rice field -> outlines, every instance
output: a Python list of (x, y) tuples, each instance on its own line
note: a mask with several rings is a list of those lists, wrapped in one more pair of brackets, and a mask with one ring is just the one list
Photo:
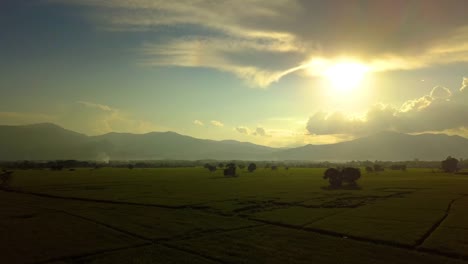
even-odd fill
[(468, 263), (468, 176), (433, 172), (429, 169), (410, 169), (406, 171), (386, 171), (378, 173), (363, 173), (357, 189), (327, 190), (328, 182), (321, 178), (325, 169), (294, 168), (273, 170), (260, 168), (251, 174), (245, 170), (238, 171), (238, 177), (223, 177), (221, 170), (211, 173), (205, 168), (143, 169), (102, 168), (98, 169), (77, 169), (73, 171), (15, 170), (9, 190), (0, 191), (0, 243), (8, 248), (2, 252), (3, 263), (411, 263)]

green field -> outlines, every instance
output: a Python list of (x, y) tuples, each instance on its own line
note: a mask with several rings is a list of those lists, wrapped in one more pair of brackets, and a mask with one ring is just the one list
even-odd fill
[(239, 177), (225, 178), (220, 171), (213, 173), (201, 168), (147, 169), (124, 169), (103, 168), (99, 169), (78, 169), (74, 171), (15, 170), (9, 191), (0, 191), (0, 240), (3, 247), (2, 263), (464, 263), (468, 263), (468, 176), (436, 173), (429, 169), (410, 169), (406, 172), (398, 171), (364, 174), (359, 181), (360, 190), (326, 190), (327, 182), (321, 178), (325, 169), (280, 168), (276, 171), (260, 169), (252, 173), (240, 170)]

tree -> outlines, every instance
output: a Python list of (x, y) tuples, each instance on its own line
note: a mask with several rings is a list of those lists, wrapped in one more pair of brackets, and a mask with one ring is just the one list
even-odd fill
[(0, 175), (0, 189), (8, 189), (12, 178), (13, 171), (9, 171), (3, 170), (1, 174)]
[(375, 171), (374, 170), (372, 167), (368, 166), (366, 166), (366, 169), (365, 167), (367, 173), (371, 173)]
[(338, 169), (332, 168), (328, 168), (325, 172), (323, 177), (324, 179), (328, 179), (331, 187), (336, 188), (342, 187), (341, 186), (342, 184), (341, 173)]
[(224, 169), (224, 176), (229, 176), (233, 177), (236, 176), (236, 164), (232, 163), (230, 163), (226, 165), (226, 169)]
[(351, 167), (347, 167), (340, 170), (333, 168), (328, 168), (324, 173), (323, 179), (328, 179), (331, 187), (334, 188), (340, 188), (344, 182), (350, 186), (355, 186), (357, 185), (356, 181), (361, 177), (361, 174), (360, 169)]
[(276, 165), (272, 165), (271, 168), (273, 170), (277, 170), (278, 167)]
[(210, 172), (215, 172), (217, 168), (215, 168), (217, 167), (210, 164), (209, 165), (208, 163), (204, 165), (204, 168), (208, 169)]
[(442, 169), (444, 172), (451, 173), (456, 172), (458, 169), (458, 160), (450, 156), (448, 156), (446, 160), (442, 161)]
[(224, 164), (223, 163), (219, 163), (218, 166), (218, 168), (223, 168), (224, 166)]
[(354, 186), (358, 183), (355, 182), (361, 177), (361, 174), (360, 169), (351, 167), (346, 167), (348, 168), (344, 168), (341, 173), (342, 181), (349, 184), (350, 185)]
[(248, 166), (248, 171), (251, 172), (255, 171), (257, 167), (255, 163), (250, 163)]

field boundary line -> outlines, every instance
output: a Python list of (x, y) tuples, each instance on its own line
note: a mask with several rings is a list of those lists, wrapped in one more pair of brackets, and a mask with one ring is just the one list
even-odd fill
[(138, 206), (155, 207), (167, 209), (192, 209), (196, 210), (201, 209), (195, 205), (168, 205), (149, 203), (128, 202), (122, 201), (118, 201), (102, 199), (96, 199), (80, 197), (65, 196), (36, 192), (26, 191), (15, 189), (0, 189), (2, 191), (6, 192), (23, 194), (55, 199), (71, 200), (80, 201), (99, 203), (115, 204), (128, 205)]
[(468, 195), (461, 195), (460, 197), (452, 199), (449, 203), (445, 211), (445, 213), (443, 217), (442, 217), (436, 222), (434, 224), (420, 239), (418, 239), (414, 246), (416, 248), (420, 248), (424, 243), (440, 226), (446, 219), (449, 216), (452, 205), (458, 200), (463, 198), (467, 196)]
[(109, 224), (90, 218), (77, 214), (72, 213), (62, 210), (55, 210), (58, 212), (77, 218), (96, 224), (107, 228), (130, 236), (148, 242), (152, 242), (154, 241), (150, 238), (142, 236), (118, 227), (112, 226), (114, 225)]
[(108, 253), (116, 252), (118, 251), (136, 248), (148, 246), (152, 245), (154, 243), (147, 242), (133, 245), (119, 247), (100, 250), (95, 251), (78, 255), (72, 255), (64, 256), (60, 257), (50, 258), (49, 259), (36, 262), (33, 263), (37, 264), (43, 264), (56, 262), (61, 261), (69, 261), (82, 259), (88, 257), (96, 256)]
[(386, 246), (399, 249), (418, 252), (455, 259), (460, 260), (468, 260), (468, 255), (463, 255), (454, 253), (444, 252), (436, 250), (425, 248), (417, 248), (411, 245), (395, 242), (384, 240), (374, 239), (350, 235), (332, 231), (315, 228), (307, 227), (303, 227), (274, 222), (269, 221), (265, 220), (254, 219), (248, 218), (250, 220), (264, 223), (273, 226), (298, 230), (304, 231), (337, 238), (353, 240), (355, 241), (377, 245)]

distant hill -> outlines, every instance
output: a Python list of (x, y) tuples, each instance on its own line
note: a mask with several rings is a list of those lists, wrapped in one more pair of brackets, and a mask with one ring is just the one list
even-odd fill
[(112, 159), (116, 160), (159, 159), (184, 159), (188, 160), (203, 159), (214, 159), (223, 160), (244, 159), (248, 160), (261, 159), (267, 159), (276, 149), (250, 143), (231, 140), (218, 141), (199, 139), (178, 134), (174, 132), (153, 132), (145, 134), (115, 133), (110, 133), (98, 136), (88, 136), (65, 129), (53, 124), (41, 124), (21, 126), (0, 126), (0, 160), (45, 160), (68, 159), (91, 160), (103, 160)]
[(37, 124), (22, 126), (0, 126), (0, 160), (46, 160), (67, 159), (90, 160), (126, 160), (181, 159), (189, 160), (206, 159), (229, 160), (309, 160), (320, 161), (373, 160), (389, 160), (393, 161), (418, 159), (423, 160), (441, 160), (449, 155), (468, 158), (468, 139), (462, 137), (437, 134), (409, 135), (390, 132), (384, 132), (351, 141), (326, 145), (309, 145), (288, 149), (280, 149), (257, 145), (252, 143), (229, 140), (220, 141), (200, 139), (182, 135), (172, 132), (153, 132), (145, 134), (115, 133), (110, 133), (98, 136), (88, 136), (65, 129), (53, 124)]
[(103, 142), (112, 147), (106, 150), (109, 155), (112, 159), (120, 159), (124, 160), (137, 159), (184, 159), (188, 160), (203, 159), (217, 159), (221, 160), (238, 159), (244, 159), (249, 160), (266, 158), (276, 149), (249, 143), (230, 140), (219, 141), (199, 139), (178, 134), (174, 132), (152, 132), (145, 134), (111, 133), (99, 136), (93, 138), (98, 142)]
[(468, 158), (468, 139), (458, 136), (450, 136), (443, 134), (432, 134), (410, 135), (392, 132), (381, 132), (374, 135), (346, 142), (326, 145), (309, 145), (277, 152), (275, 157), (282, 160), (309, 160), (326, 161), (371, 160), (399, 161), (416, 159), (425, 160), (441, 160), (450, 155), (456, 157)]

